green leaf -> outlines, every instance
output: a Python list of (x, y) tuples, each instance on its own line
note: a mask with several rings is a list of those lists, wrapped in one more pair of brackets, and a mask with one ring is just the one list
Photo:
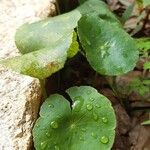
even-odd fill
[(44, 48), (48, 48), (54, 46), (58, 43), (65, 37), (73, 33), (74, 29), (77, 25), (77, 21), (80, 19), (81, 15), (79, 11), (77, 10), (72, 11), (72, 12), (61, 15), (54, 17), (49, 18), (44, 20), (29, 24), (25, 24), (18, 29), (16, 33), (15, 39), (17, 48), (19, 49), (22, 54), (28, 53), (30, 52), (39, 50)]
[(150, 38), (145, 38), (147, 37), (143, 38), (135, 39), (137, 44), (138, 49), (142, 51), (146, 51), (150, 50)]
[(101, 18), (102, 19), (106, 20), (110, 22), (114, 22), (119, 25), (120, 25), (120, 23), (118, 19), (116, 17), (110, 10), (108, 7), (103, 1), (99, 0), (88, 0), (78, 7), (77, 10), (79, 10), (82, 15), (83, 16), (89, 14), (95, 14), (96, 16)]
[(143, 123), (140, 124), (143, 125), (150, 125), (150, 120), (146, 120), (148, 121), (144, 121)]
[(145, 64), (144, 62), (144, 68), (145, 70), (150, 69), (150, 62), (146, 62)]
[(47, 78), (47, 77), (61, 69), (63, 67), (67, 57), (67, 50), (69, 47), (71, 42), (72, 36), (72, 35), (68, 37), (63, 39), (60, 43), (56, 44), (57, 46), (43, 49), (36, 51), (34, 51), (24, 55), (12, 58), (5, 60), (0, 61), (0, 63), (12, 69), (17, 72), (34, 77), (41, 79)]
[(138, 51), (135, 44), (133, 39), (120, 27), (114, 23), (103, 20), (94, 15), (88, 15), (81, 18), (78, 23), (78, 30), (79, 38), (86, 53), (86, 56), (90, 64), (93, 68), (96, 71), (101, 74), (106, 75), (120, 75), (128, 72), (134, 68), (138, 59), (139, 52)]
[(67, 58), (67, 53), (67, 51), (69, 56), (68, 57), (72, 57), (73, 56), (77, 53), (78, 49), (78, 44), (76, 40), (76, 35), (74, 34), (73, 33), (79, 19), (81, 15), (80, 15), (79, 11), (76, 10), (69, 13), (45, 20), (30, 24), (26, 24), (19, 28), (16, 34), (16, 44), (21, 53), (25, 55), (1, 61), (0, 62), (2, 64), (20, 73), (41, 79), (47, 78), (48, 77), (52, 74), (60, 70), (64, 65)]
[(146, 7), (150, 6), (150, 0), (143, 0), (143, 4), (145, 8)]
[(97, 92), (94, 88), (87, 86), (83, 86), (79, 87), (73, 87), (67, 90), (68, 95), (69, 95), (73, 102), (73, 105), (70, 106), (69, 102), (62, 96), (57, 94), (51, 95), (43, 104), (40, 111), (40, 117), (37, 121), (34, 127), (33, 131), (33, 135), (34, 145), (37, 150), (50, 150), (54, 149), (75, 150), (99, 150), (97, 149), (106, 150), (110, 150), (112, 146), (114, 141), (115, 133), (116, 121), (114, 111), (108, 99), (102, 95)]
[(79, 50), (79, 45), (77, 41), (77, 36), (76, 32), (73, 32), (72, 44), (71, 45), (67, 52), (68, 59), (69, 58), (71, 58), (76, 55)]

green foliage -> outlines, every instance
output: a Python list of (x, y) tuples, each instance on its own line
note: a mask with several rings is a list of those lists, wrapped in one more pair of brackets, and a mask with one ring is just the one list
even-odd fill
[(138, 53), (133, 40), (126, 32), (115, 23), (112, 23), (105, 20), (99, 18), (94, 15), (88, 15), (81, 18), (78, 24), (78, 31), (80, 40), (85, 51), (86, 52), (86, 56), (89, 62), (94, 69), (101, 74), (108, 75), (119, 75), (127, 72), (133, 69), (137, 60), (138, 60)]
[(23, 54), (38, 50), (45, 48), (49, 48), (50, 47), (55, 46), (64, 39), (70, 36), (71, 39), (71, 37), (75, 27), (77, 26), (77, 22), (80, 18), (81, 14), (80, 15), (79, 11), (75, 10), (75, 11), (54, 17), (44, 20), (29, 24), (26, 24), (22, 26), (17, 30), (15, 38), (17, 49), (18, 47), (19, 51)]
[(150, 62), (146, 62), (145, 64), (144, 62), (144, 68), (145, 70), (149, 70), (150, 68)]
[(51, 95), (43, 104), (40, 111), (40, 117), (37, 121), (34, 127), (33, 132), (34, 143), (36, 150), (51, 150), (55, 149), (74, 150), (99, 150), (97, 149), (106, 150), (110, 150), (114, 142), (116, 122), (114, 111), (108, 99), (102, 95), (97, 92), (94, 88), (87, 86), (83, 86), (79, 87), (74, 87), (70, 88), (66, 91), (72, 100), (74, 104), (70, 106), (69, 102), (62, 96), (58, 94)]
[(143, 81), (138, 78), (134, 78), (134, 79), (128, 86), (127, 92), (128, 91), (130, 93), (134, 91), (137, 92), (142, 96), (146, 95), (145, 94), (150, 92), (150, 87), (148, 86), (150, 82), (150, 80), (143, 80)]
[(71, 58), (76, 55), (79, 50), (79, 45), (77, 41), (77, 36), (76, 32), (73, 32), (72, 44), (71, 45), (67, 52), (68, 59), (69, 58)]
[(103, 1), (97, 0), (87, 0), (80, 6), (75, 10), (71, 12), (58, 16), (34, 23), (30, 24), (26, 24), (19, 28), (16, 33), (16, 44), (21, 53), (25, 55), (18, 57), (14, 58), (3, 61), (1, 63), (21, 73), (25, 74), (42, 79), (47, 77), (59, 70), (64, 66), (68, 53), (68, 58), (72, 57), (76, 54), (78, 50), (78, 46), (77, 39), (75, 33), (73, 37), (74, 28), (78, 27), (78, 31), (81, 44), (86, 52), (86, 56), (88, 60), (91, 65), (98, 73), (106, 75), (119, 75), (127, 72), (133, 69), (137, 61), (138, 57), (138, 52), (136, 48), (135, 44), (132, 39), (122, 28), (120, 23), (113, 13), (109, 10), (107, 6)]
[[(150, 38), (145, 38), (147, 37), (143, 38), (136, 39), (137, 46), (139, 50), (141, 55), (143, 56), (141, 57), (144, 57), (148, 59), (149, 58), (150, 46)], [(148, 61), (144, 63), (144, 68), (145, 70), (149, 70), (150, 68), (150, 62)]]
[(143, 123), (140, 124), (143, 125), (150, 125), (150, 120), (146, 120), (148, 121), (144, 121)]
[(144, 8), (150, 6), (150, 1), (148, 0), (136, 0), (136, 1), (141, 7), (141, 4)]
[(77, 26), (77, 21), (80, 17), (80, 13), (78, 11), (74, 11), (69, 13), (52, 18), (48, 19), (38, 22), (30, 24), (26, 24), (22, 26), (17, 30), (16, 35), (16, 44), (21, 53), (25, 55), (1, 61), (1, 65), (2, 64), (18, 72), (35, 77), (42, 79), (49, 77), (52, 74), (63, 68), (64, 65), (67, 58), (67, 52), (70, 58), (71, 57), (78, 52), (78, 45), (76, 41), (75, 42), (76, 38), (75, 33), (73, 37), (74, 28)]
[(120, 22), (119, 21), (116, 17), (110, 10), (106, 4), (102, 1), (98, 0), (88, 0), (78, 7), (77, 10), (79, 10), (82, 15), (83, 16), (88, 14), (93, 15), (93, 14), (102, 19), (104, 19), (108, 21), (109, 22), (114, 22), (119, 23), (117, 24), (121, 26)]
[(136, 39), (137, 46), (138, 48), (141, 52), (145, 52), (149, 50), (150, 50), (150, 38), (138, 38), (140, 39)]

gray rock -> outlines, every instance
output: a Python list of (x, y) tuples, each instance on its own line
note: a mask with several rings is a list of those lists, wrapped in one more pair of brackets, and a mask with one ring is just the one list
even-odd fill
[[(26, 150), (31, 149), (32, 143), (32, 130), (33, 126), (38, 114), (39, 108), (41, 101), (42, 92), (39, 80), (34, 78), (28, 77), (30, 76), (21, 75), (6, 68), (0, 65), (0, 150)], [(26, 22), (31, 22), (45, 18), (56, 13), (55, 5), (53, 0), (0, 0), (0, 55), (0, 59), (4, 59), (20, 55), (15, 45), (14, 38), (15, 32), (17, 28), (21, 25)]]

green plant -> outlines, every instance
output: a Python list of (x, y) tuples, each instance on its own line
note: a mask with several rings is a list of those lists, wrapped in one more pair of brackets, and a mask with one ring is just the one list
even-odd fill
[[(30, 24), (26, 24), (21, 27), (17, 30), (16, 37), (16, 44), (18, 48), (23, 55), (18, 57), (2, 61), (1, 63), (21, 73), (25, 74), (42, 79), (47, 77), (61, 69), (64, 65), (67, 58), (67, 51), (69, 51), (69, 47), (74, 44), (75, 41), (72, 40), (74, 30), (77, 26), (78, 31), (77, 33), (84, 50), (86, 56), (90, 64), (94, 70), (101, 74), (106, 75), (118, 75), (123, 74), (133, 69), (138, 59), (138, 51), (135, 45), (134, 41), (122, 28), (120, 23), (116, 17), (112, 14), (105, 3), (99, 0), (88, 0), (73, 11), (56, 17), (47, 19), (42, 21)], [(76, 45), (75, 50), (76, 52)]]
[[(43, 79), (47, 78), (64, 67), (66, 60), (73, 57), (79, 51), (85, 56), (93, 69), (98, 73), (104, 75), (114, 76), (123, 74), (133, 70), (138, 59), (139, 52), (136, 46), (135, 40), (132, 39), (124, 30), (120, 22), (114, 14), (112, 13), (104, 2), (100, 0), (80, 0), (80, 6), (72, 11), (52, 18), (29, 24), (25, 24), (18, 29), (16, 33), (15, 40), (17, 47), (23, 55), (5, 60), (0, 61), (0, 63), (20, 73)], [(80, 87), (74, 87), (67, 90), (67, 92), (73, 102), (70, 109), (69, 103), (63, 96), (56, 94), (49, 97), (42, 105), (40, 113), (40, 117), (37, 121), (33, 131), (34, 143), (37, 150), (45, 149), (47, 150), (51, 149), (80, 150), (78, 149), (87, 150), (95, 149), (110, 150), (114, 141), (116, 122), (114, 112), (108, 100), (94, 89), (86, 86), (82, 86)], [(79, 49), (79, 44), (81, 48)], [(65, 7), (66, 10), (67, 5)]]
[(99, 149), (104, 150), (110, 150), (114, 141), (116, 123), (114, 111), (108, 99), (102, 95), (97, 92), (94, 88), (87, 86), (81, 86), (79, 87), (74, 87), (70, 88), (66, 91), (74, 103), (70, 106), (69, 102), (62, 96), (58, 94), (51, 95), (43, 104), (40, 111), (40, 117), (37, 121), (34, 127), (33, 132), (34, 142), (36, 150), (44, 150), (42, 149), (50, 150), (54, 149), (77, 150), (89, 150), (93, 149), (95, 150)]

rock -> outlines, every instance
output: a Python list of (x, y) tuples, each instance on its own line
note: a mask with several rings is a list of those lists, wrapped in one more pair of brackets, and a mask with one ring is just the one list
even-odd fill
[(0, 59), (5, 58), (12, 57), (18, 55), (19, 55), (18, 51), (16, 48), (14, 38), (16, 30), (19, 26), (27, 22), (32, 22), (40, 20), (41, 18), (43, 19), (50, 15), (51, 13), (52, 15), (56, 14), (55, 3), (54, 5), (54, 0), (10, 0), (1, 0), (0, 3), (0, 27)]
[(3, 67), (0, 67), (0, 77), (1, 75), (0, 82), (0, 134), (1, 132), (0, 141), (0, 150), (28, 150), (31, 145), (32, 139), (31, 134), (32, 128), (38, 113), (41, 96), (41, 90), (39, 80), (10, 71)]
[[(0, 66), (0, 150), (27, 150), (31, 149), (32, 143), (32, 128), (37, 117), (41, 100), (42, 92), (39, 80), (34, 78), (16, 73), (4, 67)], [(15, 45), (14, 38), (15, 32), (17, 28), (21, 25), (26, 22), (31, 22), (39, 20), (47, 17), (56, 13), (55, 8), (54, 0), (43, 0), (45, 1), (37, 0), (1, 0), (0, 3), (0, 59), (4, 59), (20, 55)]]

